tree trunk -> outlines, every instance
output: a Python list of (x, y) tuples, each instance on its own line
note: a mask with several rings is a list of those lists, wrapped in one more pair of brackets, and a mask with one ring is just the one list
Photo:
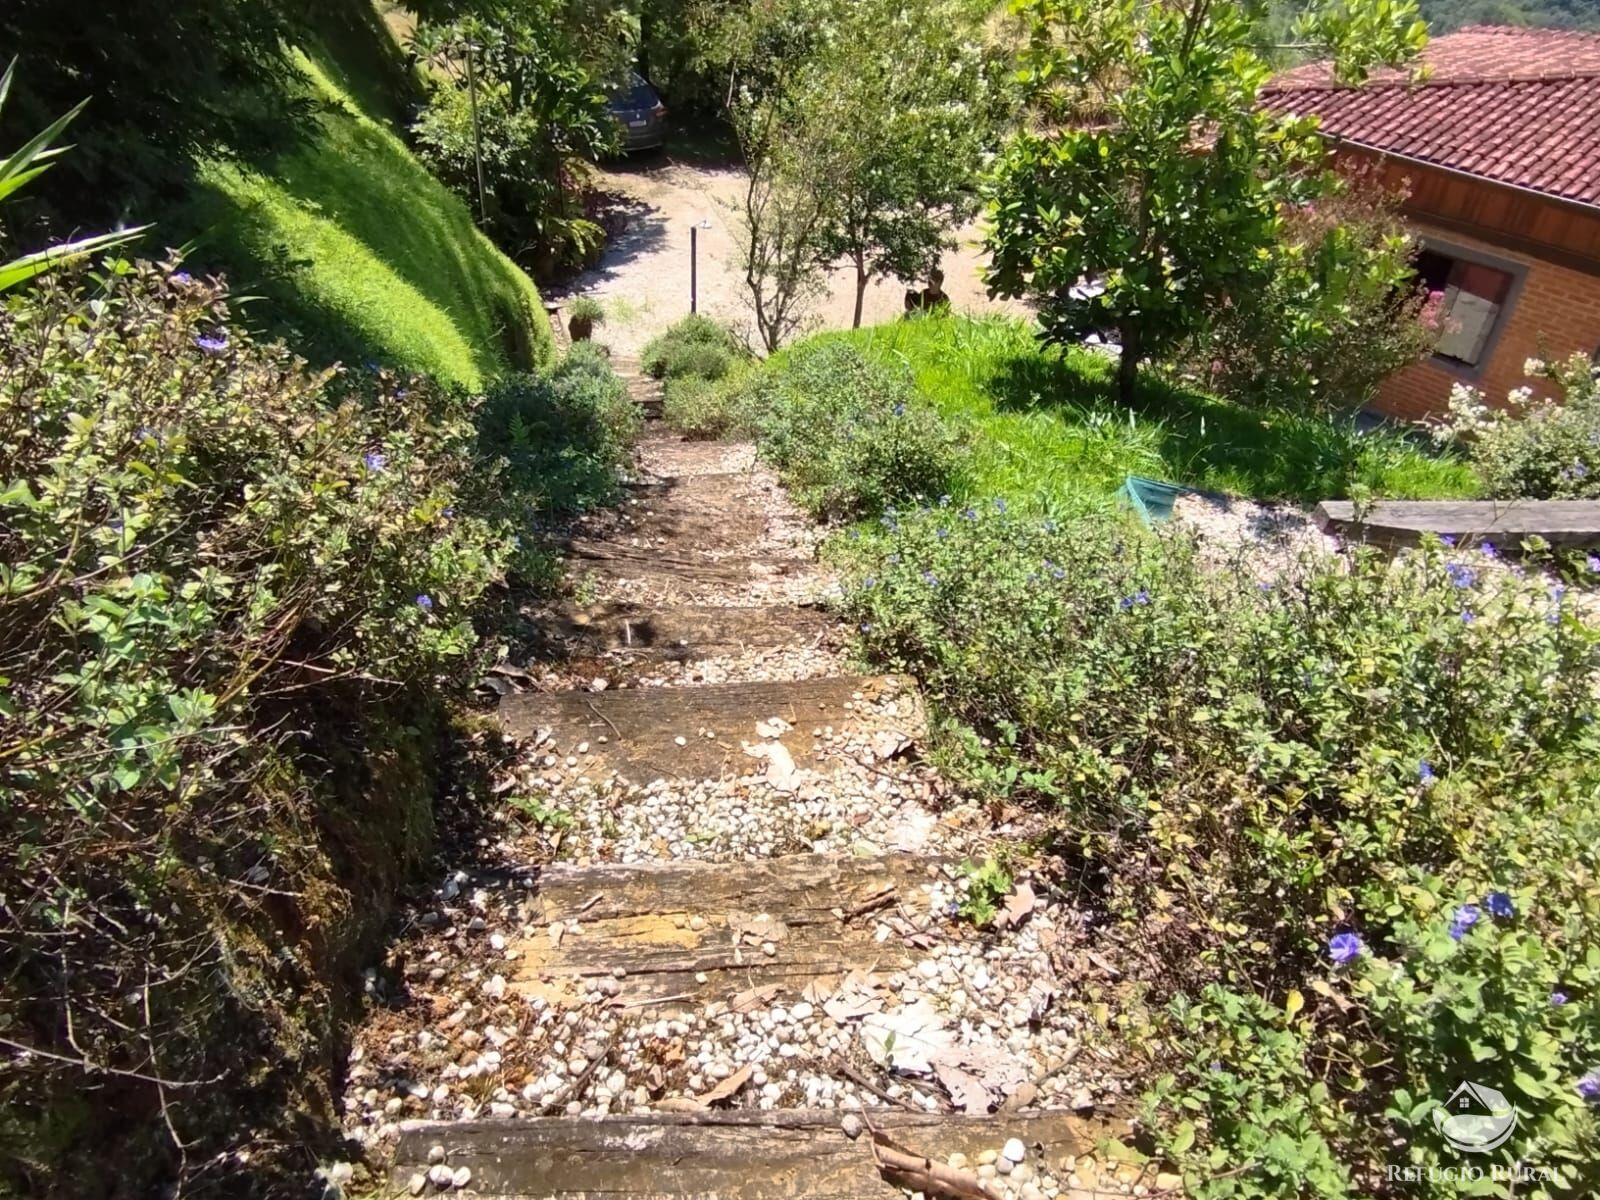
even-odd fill
[(865, 265), (864, 257), (859, 251), (855, 256), (856, 278), (856, 287), (853, 320), (852, 328), (860, 328), (863, 316), (864, 297), (868, 282), (868, 277)]
[(1124, 406), (1132, 407), (1135, 398), (1139, 353), (1139, 332), (1136, 322), (1129, 320), (1123, 322), (1119, 328), (1121, 347), (1117, 379), (1119, 400)]

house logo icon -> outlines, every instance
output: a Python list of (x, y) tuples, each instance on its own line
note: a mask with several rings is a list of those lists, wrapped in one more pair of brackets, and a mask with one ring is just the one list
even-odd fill
[(1436, 1128), (1450, 1145), (1463, 1152), (1486, 1153), (1504, 1144), (1514, 1130), (1518, 1119), (1517, 1110), (1500, 1091), (1477, 1083), (1463, 1082), (1445, 1103), (1436, 1107), (1432, 1114)]

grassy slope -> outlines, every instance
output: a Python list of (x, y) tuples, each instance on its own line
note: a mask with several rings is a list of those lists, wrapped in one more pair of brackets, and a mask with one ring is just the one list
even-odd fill
[(1112, 363), (1092, 351), (1042, 351), (1025, 324), (1011, 319), (948, 317), (903, 321), (840, 334), (877, 359), (908, 364), (921, 388), (947, 415), (975, 425), (971, 488), (976, 494), (1025, 498), (1085, 499), (1117, 489), (1129, 472), (1250, 497), (1311, 501), (1348, 495), (1352, 484), (1367, 485), (1376, 495), (1397, 498), (1459, 497), (1474, 494), (1475, 478), (1466, 466), (1434, 457), (1393, 431), (1356, 436), (1321, 422), (1247, 410), (1213, 397), (1147, 380), (1134, 412), (1115, 401)]
[(474, 387), (507, 368), (547, 359), (552, 341), (533, 282), (476, 230), (466, 205), (429, 174), (398, 136), (383, 89), (372, 82), (359, 56), (321, 50), (300, 59), (323, 107), (316, 136), (265, 165), (213, 162), (201, 170), (202, 194), (182, 219), (200, 243), (190, 262), (199, 268), (222, 267), (238, 293), (263, 297), (244, 309), (248, 319), (285, 331), (295, 347), (314, 359), (361, 362), (371, 359)]

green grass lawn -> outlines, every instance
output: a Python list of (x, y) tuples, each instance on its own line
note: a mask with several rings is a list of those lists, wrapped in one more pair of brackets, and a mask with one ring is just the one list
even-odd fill
[(550, 356), (552, 343), (538, 292), (530, 279), (476, 229), (467, 206), (433, 177), (409, 151), (375, 98), (382, 91), (351, 82), (367, 78), (360, 69), (321, 53), (301, 60), (322, 105), (314, 135), (266, 164), (216, 161), (201, 166), (201, 195), (177, 221), (196, 239), (190, 269), (225, 268), (235, 294), (261, 298), (242, 306), (245, 320), (286, 336), (299, 351), (322, 361), (380, 362), (475, 388), (508, 367), (532, 365)]
[(947, 416), (973, 428), (970, 488), (974, 494), (1061, 501), (1093, 500), (1118, 488), (1129, 473), (1260, 499), (1289, 499), (1304, 502), (1346, 497), (1357, 484), (1387, 498), (1459, 498), (1476, 494), (1476, 477), (1465, 464), (1439, 456), (1396, 429), (1357, 434), (1353, 426), (1248, 409), (1214, 397), (1147, 378), (1132, 411), (1115, 398), (1114, 360), (1088, 350), (1057, 351), (1040, 348), (1027, 324), (1010, 318), (945, 316), (908, 320), (827, 336), (846, 339), (872, 357), (909, 366), (919, 386)]

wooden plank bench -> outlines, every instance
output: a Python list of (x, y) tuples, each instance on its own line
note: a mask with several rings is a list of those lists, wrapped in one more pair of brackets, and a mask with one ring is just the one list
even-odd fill
[(1524, 540), (1536, 536), (1557, 547), (1584, 549), (1600, 548), (1600, 501), (1548, 500), (1511, 500), (1507, 501), (1380, 501), (1368, 505), (1358, 521), (1354, 503), (1349, 501), (1324, 501), (1317, 506), (1312, 517), (1324, 533), (1390, 547), (1417, 545), (1425, 534), (1492, 542), (1509, 553), (1516, 553)]

